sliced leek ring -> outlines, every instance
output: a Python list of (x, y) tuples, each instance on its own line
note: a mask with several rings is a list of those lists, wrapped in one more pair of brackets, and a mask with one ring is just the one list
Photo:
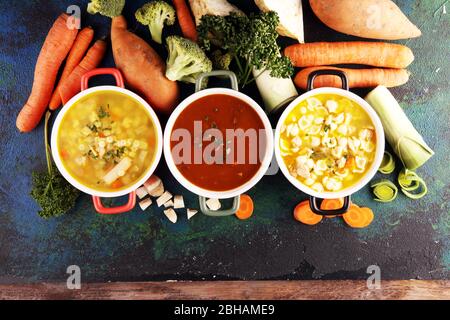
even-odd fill
[(381, 165), (378, 171), (383, 174), (391, 174), (395, 169), (395, 162), (394, 158), (390, 152), (385, 151)]
[(380, 202), (386, 203), (395, 200), (398, 194), (398, 189), (396, 185), (390, 181), (385, 179), (382, 180), (378, 181), (377, 181), (371, 184), (371, 187), (373, 192), (375, 196), (374, 200)]
[(398, 177), (398, 182), (401, 188), (401, 191), (408, 197), (412, 199), (419, 199), (423, 197), (427, 194), (428, 190), (427, 186), (424, 180), (418, 176), (415, 172), (407, 169), (403, 169), (400, 173)]

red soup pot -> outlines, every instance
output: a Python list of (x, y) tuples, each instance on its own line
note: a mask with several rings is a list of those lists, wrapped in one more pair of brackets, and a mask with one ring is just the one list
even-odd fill
[[(83, 192), (92, 196), (94, 207), (98, 213), (108, 215), (125, 213), (131, 211), (136, 205), (136, 190), (148, 180), (154, 172), (161, 158), (163, 137), (161, 126), (157, 116), (153, 109), (144, 99), (129, 90), (125, 89), (123, 77), (119, 70), (111, 68), (105, 68), (103, 69), (96, 69), (89, 72), (82, 77), (81, 84), (81, 92), (72, 98), (62, 109), (58, 115), (53, 126), (51, 140), (52, 155), (58, 169), (66, 180), (76, 188)], [(145, 108), (155, 128), (155, 132), (157, 144), (155, 147), (155, 156), (150, 166), (146, 168), (145, 173), (142, 178), (131, 185), (129, 185), (119, 191), (100, 191), (84, 185), (72, 176), (63, 164), (58, 146), (58, 134), (65, 134), (60, 132), (60, 125), (67, 112), (81, 99), (86, 96), (96, 92), (106, 92), (104, 91), (118, 92), (127, 96), (136, 101)], [(98, 75), (113, 75), (116, 81), (117, 86), (100, 86), (89, 88), (89, 79)], [(100, 198), (113, 198), (129, 195), (128, 201), (125, 205), (117, 207), (104, 207)]]
[[(210, 73), (202, 74), (198, 79), (196, 85), (196, 93), (190, 96), (178, 105), (170, 117), (166, 126), (164, 138), (164, 155), (168, 166), (172, 174), (180, 184), (193, 193), (199, 195), (200, 207), (202, 213), (209, 216), (221, 217), (235, 214), (239, 208), (240, 202), (240, 196), (256, 185), (260, 181), (267, 171), (273, 156), (273, 131), (270, 122), (262, 108), (250, 97), (238, 91), (238, 85), (236, 76), (233, 72), (225, 71), (214, 71)], [(213, 99), (216, 95), (232, 97), (232, 100), (236, 98), (247, 105), (261, 122), (263, 135), (265, 143), (265, 147), (259, 150), (260, 160), (260, 165), (255, 174), (240, 185), (229, 190), (210, 190), (202, 186), (195, 184), (185, 177), (176, 164), (172, 152), (172, 141), (174, 129), (179, 118), (183, 116), (184, 111), (193, 104), (201, 99), (209, 97)], [(202, 90), (203, 81), (212, 76), (225, 77), (230, 78), (233, 89), (223, 88), (211, 88)], [(233, 204), (231, 208), (215, 211), (210, 210), (206, 204), (207, 198), (220, 199), (234, 199)], [(216, 169), (219, 171), (221, 165)]]

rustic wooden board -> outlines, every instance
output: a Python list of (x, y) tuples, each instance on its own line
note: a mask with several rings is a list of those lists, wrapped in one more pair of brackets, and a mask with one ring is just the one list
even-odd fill
[[(81, 266), (83, 281), (96, 283), (110, 281), (209, 280), (367, 279), (367, 266), (375, 264), (381, 267), (382, 279), (448, 279), (450, 271), (450, 195), (449, 150), (449, 81), (450, 15), (436, 9), (445, 1), (396, 0), (409, 18), (422, 28), (424, 36), (407, 42), (415, 53), (417, 61), (409, 68), (413, 76), (408, 84), (393, 91), (416, 127), (437, 154), (419, 172), (429, 184), (429, 196), (419, 201), (412, 201), (401, 195), (396, 202), (384, 205), (373, 202), (367, 187), (353, 198), (356, 203), (372, 207), (376, 215), (374, 223), (366, 230), (348, 229), (340, 219), (328, 219), (316, 227), (303, 226), (292, 220), (292, 208), (307, 197), (290, 186), (281, 174), (265, 177), (250, 193), (256, 202), (256, 212), (252, 219), (242, 223), (233, 217), (214, 219), (199, 215), (188, 223), (184, 217), (177, 225), (170, 225), (160, 210), (154, 209), (142, 214), (139, 210), (117, 217), (98, 216), (94, 211), (89, 196), (81, 197), (75, 209), (66, 216), (50, 221), (43, 221), (37, 215), (38, 208), (29, 195), (31, 170), (45, 169), (42, 126), (31, 134), (21, 135), (15, 129), (15, 118), (31, 88), (34, 65), (44, 38), (54, 19), (71, 4), (78, 4), (84, 9), (88, 1), (44, 0), (0, 1), (0, 157), (0, 283), (25, 283), (47, 281), (66, 281), (66, 267), (73, 264)], [(306, 41), (332, 41), (357, 39), (333, 32), (315, 18), (309, 6), (305, 5)], [(163, 160), (158, 170), (171, 192), (184, 194), (189, 207), (198, 207), (197, 198), (180, 187), (170, 174)], [(149, 41), (148, 29), (137, 25), (131, 14), (146, 0), (129, 1), (125, 13), (132, 29)], [(109, 20), (104, 17), (83, 15), (83, 24), (94, 26), (98, 37), (108, 34)], [(251, 1), (235, 0), (237, 5), (252, 11)], [(259, 93), (251, 86), (246, 92), (260, 102)], [(192, 86), (183, 86), (184, 97), (192, 93)], [(113, 66), (110, 52), (102, 66)], [(164, 56), (165, 48), (154, 45)], [(177, 28), (166, 31), (178, 32)]]
[(92, 284), (83, 285), (82, 290), (68, 290), (65, 284), (56, 284), (46, 283), (14, 286), (0, 285), (0, 300), (15, 299), (38, 300), (42, 299), (61, 300), (75, 299), (92, 300), (227, 300), (338, 300), (346, 299), (357, 300), (446, 300), (450, 299), (450, 281), (428, 281), (406, 280), (402, 281), (383, 281), (380, 290), (369, 290), (365, 281), (261, 281), (245, 282), (239, 281), (219, 282), (151, 282)]

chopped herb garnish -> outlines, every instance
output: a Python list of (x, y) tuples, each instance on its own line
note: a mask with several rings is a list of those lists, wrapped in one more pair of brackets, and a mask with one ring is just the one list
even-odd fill
[[(98, 116), (101, 120), (102, 119), (110, 117), (110, 113), (109, 112), (105, 110), (105, 108), (101, 106), (98, 111)], [(109, 110), (109, 106), (108, 104), (108, 108)]]

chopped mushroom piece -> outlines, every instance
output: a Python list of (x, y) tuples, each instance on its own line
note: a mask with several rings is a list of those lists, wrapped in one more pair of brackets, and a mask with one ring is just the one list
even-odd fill
[(147, 189), (145, 187), (141, 187), (136, 190), (136, 195), (137, 195), (139, 199), (141, 199), (145, 198), (148, 194)]
[(144, 211), (151, 206), (153, 202), (152, 201), (150, 198), (148, 198), (144, 200), (140, 202), (139, 201), (139, 205), (142, 210), (143, 211)]
[(210, 210), (214, 211), (218, 211), (221, 207), (221, 204), (219, 200), (217, 199), (210, 199), (206, 201), (206, 204)]
[(174, 197), (174, 208), (177, 209), (181, 209), (185, 208), (185, 205), (183, 196), (179, 195), (178, 195)]
[(172, 199), (172, 194), (169, 192), (167, 191), (161, 195), (157, 200), (157, 204), (159, 208), (160, 207), (162, 206), (170, 200)]
[(189, 220), (199, 212), (196, 210), (191, 209), (187, 209), (187, 216), (188, 220)]
[(170, 201), (166, 202), (164, 205), (165, 209), (166, 208), (174, 207), (174, 203), (171, 199)]
[(164, 187), (162, 182), (160, 178), (155, 175), (153, 175), (145, 183), (144, 186), (147, 190), (148, 194), (149, 194), (153, 197), (157, 197), (161, 196), (164, 192)]
[(166, 210), (165, 209), (164, 213), (169, 220), (170, 221), (175, 224), (176, 223), (178, 218), (177, 219), (177, 215), (175, 211), (173, 211), (175, 210), (171, 208)]

